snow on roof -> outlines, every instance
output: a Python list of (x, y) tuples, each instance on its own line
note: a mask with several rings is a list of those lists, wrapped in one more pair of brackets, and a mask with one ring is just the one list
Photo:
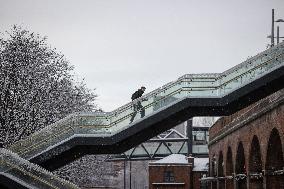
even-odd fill
[(172, 154), (160, 160), (153, 162), (155, 164), (169, 164), (173, 163), (184, 164), (188, 164), (188, 160), (186, 156), (181, 154)]
[[(189, 164), (187, 156), (180, 154), (172, 154), (160, 160), (153, 162), (149, 163), (152, 164)], [(208, 171), (209, 163), (209, 158), (194, 158), (194, 166), (193, 171)]]
[(209, 163), (209, 158), (194, 158), (194, 166), (193, 171), (208, 171)]

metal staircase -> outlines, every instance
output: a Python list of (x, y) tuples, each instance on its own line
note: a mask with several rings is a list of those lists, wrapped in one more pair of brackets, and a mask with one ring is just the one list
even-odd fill
[(50, 170), (53, 170), (77, 158), (86, 154), (114, 154), (121, 153), (173, 127), (194, 116), (219, 116), (228, 115), (233, 113), (284, 87), (284, 42), (267, 50), (220, 74), (191, 74), (185, 75), (159, 88), (144, 96), (148, 101), (141, 101), (145, 111), (145, 115), (142, 119), (138, 112), (132, 124), (130, 119), (134, 113), (133, 105), (136, 101), (127, 104), (111, 112), (85, 113), (78, 113), (70, 115), (63, 119), (33, 134), (29, 137), (14, 144), (8, 148), (23, 158), (40, 165)]

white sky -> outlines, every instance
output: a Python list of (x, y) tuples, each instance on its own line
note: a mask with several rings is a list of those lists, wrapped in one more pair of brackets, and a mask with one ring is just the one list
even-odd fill
[[(265, 49), (270, 40), (266, 38), (271, 32), (271, 9), (275, 7), (275, 18), (284, 18), (284, 0), (152, 0), (47, 0), (0, 0), (0, 31), (9, 30), (13, 24), (21, 25), (32, 31), (48, 37), (48, 42), (62, 52), (74, 67), (79, 78), (85, 78), (88, 88), (96, 88), (96, 92), (99, 96), (97, 102), (103, 110), (110, 111), (128, 102), (132, 93), (142, 85), (147, 86), (147, 93), (185, 74), (194, 73), (222, 72)], [(284, 35), (284, 22), (280, 26), (280, 34)]]

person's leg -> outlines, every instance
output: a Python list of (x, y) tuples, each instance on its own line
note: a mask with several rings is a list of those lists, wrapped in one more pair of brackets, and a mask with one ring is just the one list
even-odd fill
[(133, 104), (133, 109), (134, 111), (131, 117), (130, 122), (131, 123), (132, 123), (134, 119), (137, 114), (138, 109), (137, 104)]
[(142, 119), (145, 115), (145, 110), (141, 103), (142, 102), (138, 102), (138, 108), (140, 111), (141, 117)]
[(144, 107), (142, 107), (141, 112), (141, 117), (142, 119), (145, 115), (145, 111)]

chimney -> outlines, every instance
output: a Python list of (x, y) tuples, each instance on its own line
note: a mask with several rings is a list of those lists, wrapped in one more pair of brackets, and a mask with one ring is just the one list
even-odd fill
[(188, 164), (189, 162), (192, 166), (193, 169), (194, 166), (194, 157), (191, 156), (191, 153), (188, 158)]

